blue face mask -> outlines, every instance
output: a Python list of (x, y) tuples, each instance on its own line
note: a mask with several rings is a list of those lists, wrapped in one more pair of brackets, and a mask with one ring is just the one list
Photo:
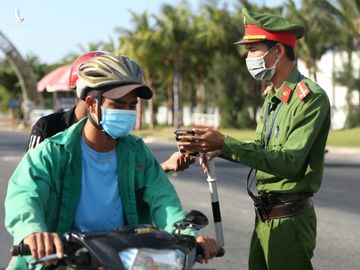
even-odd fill
[(115, 139), (129, 135), (132, 130), (135, 126), (136, 122), (136, 110), (128, 110), (112, 109), (101, 107), (102, 113), (102, 119), (101, 124), (105, 132), (111, 137)]

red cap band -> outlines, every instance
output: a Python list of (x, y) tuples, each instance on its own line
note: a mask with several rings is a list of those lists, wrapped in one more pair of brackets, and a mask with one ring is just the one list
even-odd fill
[(295, 48), (295, 47), (297, 40), (296, 36), (293, 33), (284, 31), (274, 32), (270, 32), (266, 30), (255, 25), (251, 25), (247, 24), (245, 28), (245, 33), (244, 37), (245, 41), (247, 39), (246, 37), (250, 38), (252, 36), (266, 36), (266, 40), (269, 40), (278, 42), (289, 46), (293, 48)]

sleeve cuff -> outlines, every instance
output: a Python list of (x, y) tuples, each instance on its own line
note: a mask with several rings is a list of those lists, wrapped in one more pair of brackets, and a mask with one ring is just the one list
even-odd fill
[(234, 147), (235, 144), (237, 149), (240, 147), (245, 144), (245, 143), (239, 140), (237, 140), (229, 136), (226, 136), (224, 143), (222, 147), (220, 157), (225, 159), (233, 161), (237, 161), (238, 159), (238, 152), (236, 153), (233, 151)]
[(17, 229), (14, 229), (14, 244), (17, 245), (25, 238), (33, 233), (38, 232), (45, 232), (46, 230), (47, 229), (39, 225), (22, 225), (22, 227)]

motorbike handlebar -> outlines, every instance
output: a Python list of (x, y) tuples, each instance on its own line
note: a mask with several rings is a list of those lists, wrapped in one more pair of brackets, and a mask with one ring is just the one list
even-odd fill
[[(29, 246), (26, 244), (21, 243), (20, 245), (14, 245), (10, 251), (13, 257), (14, 256), (22, 256), (31, 255), (31, 251)], [(202, 247), (198, 245), (197, 247), (196, 245), (196, 255), (204, 255), (204, 251)], [(225, 252), (224, 248), (220, 247), (217, 255), (216, 256), (216, 257), (220, 257), (224, 256)]]
[(31, 251), (29, 246), (26, 244), (21, 243), (20, 245), (15, 245), (11, 248), (10, 253), (11, 251), (12, 256), (22, 256), (31, 255)]

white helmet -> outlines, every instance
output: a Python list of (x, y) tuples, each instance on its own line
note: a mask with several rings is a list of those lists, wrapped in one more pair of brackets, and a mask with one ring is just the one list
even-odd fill
[(143, 99), (150, 99), (152, 96), (152, 90), (144, 84), (143, 72), (140, 66), (134, 61), (126, 57), (116, 53), (112, 53), (91, 58), (79, 67), (78, 72), (78, 79), (76, 82), (76, 89), (78, 97), (83, 100), (94, 92), (100, 93), (105, 97), (113, 99), (118, 99), (132, 91), (136, 90), (139, 97)]

